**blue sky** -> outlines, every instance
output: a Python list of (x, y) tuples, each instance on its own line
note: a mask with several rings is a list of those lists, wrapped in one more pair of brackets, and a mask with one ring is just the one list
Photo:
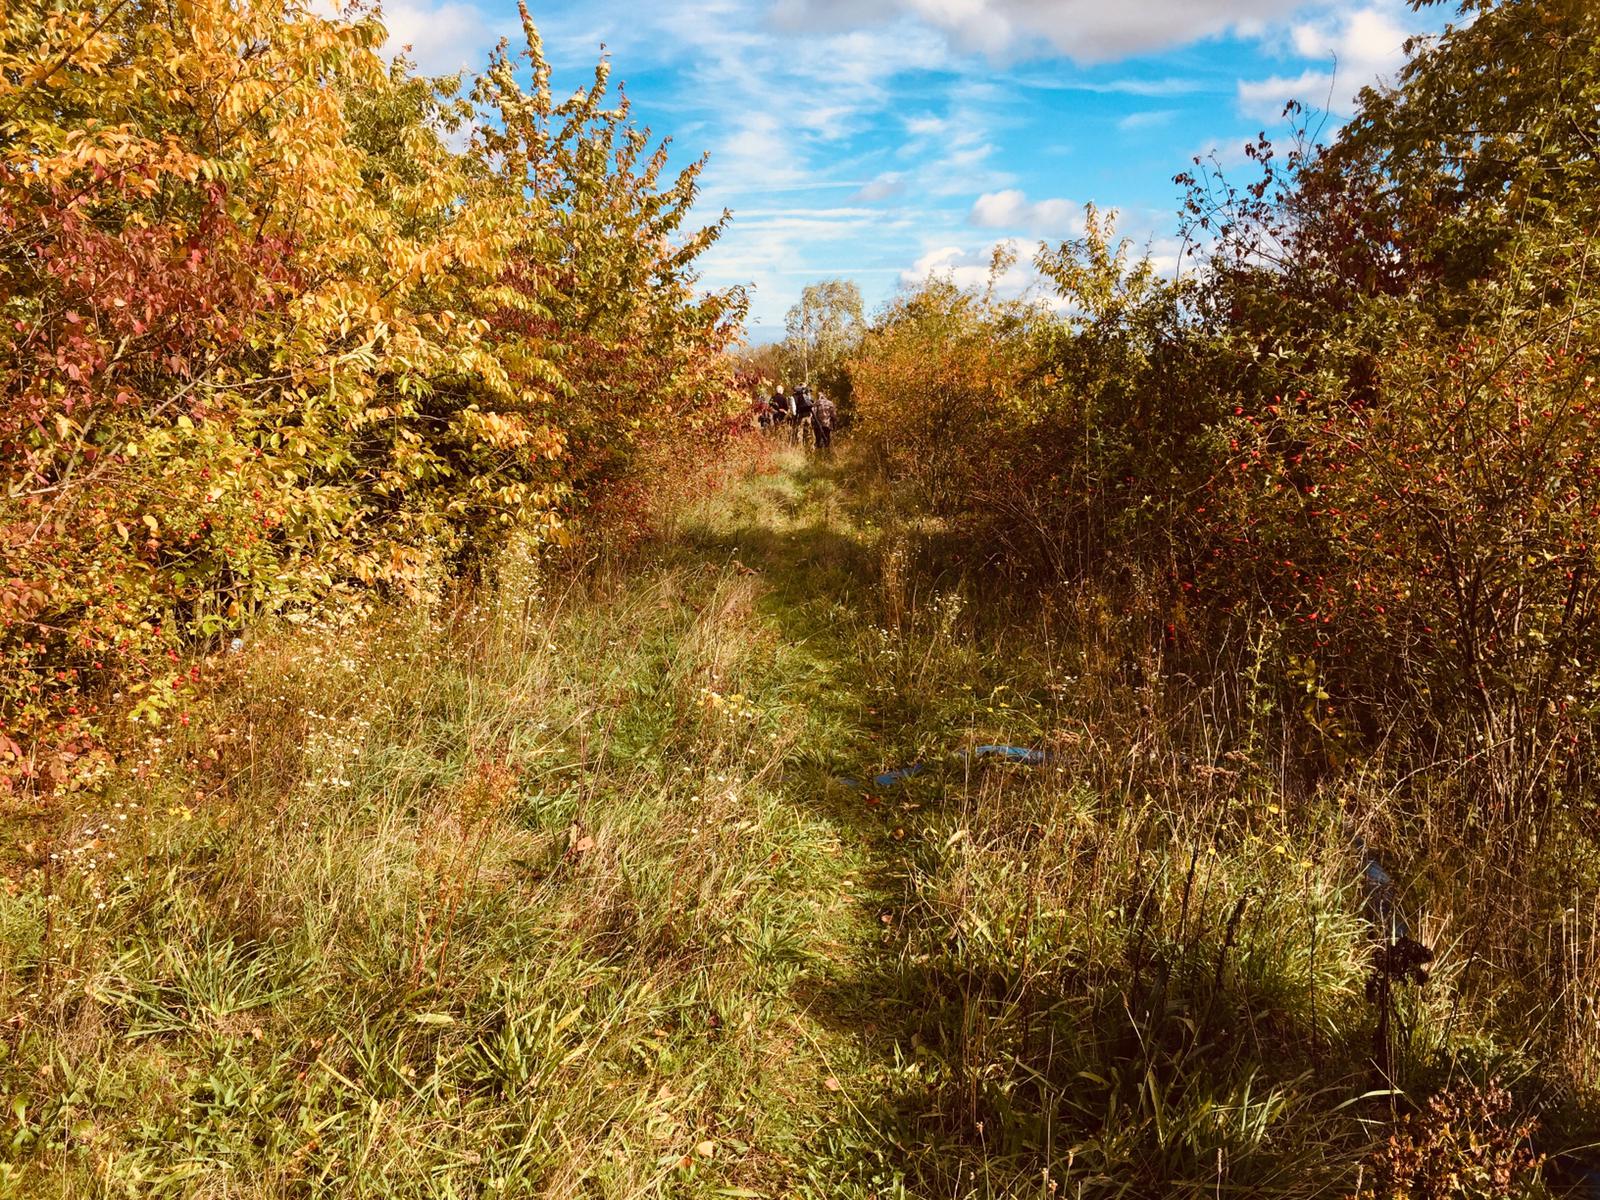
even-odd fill
[[(556, 84), (570, 89), (587, 83), (603, 43), (642, 123), (672, 138), (680, 161), (710, 151), (701, 203), (707, 214), (732, 209), (734, 225), (704, 262), (704, 283), (751, 287), (751, 340), (772, 340), (804, 283), (829, 276), (855, 279), (871, 308), (931, 272), (948, 272), (964, 283), (982, 280), (993, 245), (1014, 240), (1023, 255), (1005, 284), (1016, 292), (1031, 286), (1030, 248), (1079, 233), (1085, 202), (1119, 210), (1122, 228), (1164, 262), (1173, 261), (1177, 191), (1170, 179), (1197, 154), (1215, 153), (1228, 164), (1255, 131), (1282, 132), (1281, 107), (1290, 96), (1343, 115), (1360, 86), (1394, 75), (1407, 34), (1439, 23), (1443, 9), (1414, 13), (1400, 0), (691, 0), (530, 0), (556, 70)], [(393, 47), (409, 43), (421, 69), (441, 72), (480, 65), (499, 36), (519, 37), (514, 0), (390, 0), (383, 7)]]

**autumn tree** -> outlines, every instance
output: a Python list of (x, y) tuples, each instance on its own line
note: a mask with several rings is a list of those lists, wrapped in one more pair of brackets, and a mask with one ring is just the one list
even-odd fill
[(699, 166), (663, 181), (667, 153), (632, 125), (626, 102), (605, 107), (607, 64), (588, 87), (557, 101), (534, 23), (523, 13), (527, 92), (504, 45), (470, 91), (491, 119), (477, 123), (464, 154), (445, 140), (474, 119), (457, 80), (430, 81), (378, 56), (386, 34), (375, 15), (356, 9), (336, 17), (303, 0), (195, 0), (176, 9), (148, 0), (20, 0), (0, 27), (0, 537), (0, 741), (8, 778), (82, 779), (116, 712), (147, 723), (170, 720), (199, 682), (182, 652), (257, 619), (363, 605), (372, 593), (423, 594), (519, 529), (539, 538), (594, 497), (638, 487), (688, 439), (715, 439), (736, 407), (723, 350), (744, 312), (740, 293), (699, 293), (692, 265), (722, 226), (684, 232)]
[(799, 300), (786, 314), (784, 347), (804, 380), (814, 382), (843, 405), (848, 405), (851, 388), (846, 362), (859, 344), (864, 329), (860, 288), (853, 280), (831, 279), (806, 285)]

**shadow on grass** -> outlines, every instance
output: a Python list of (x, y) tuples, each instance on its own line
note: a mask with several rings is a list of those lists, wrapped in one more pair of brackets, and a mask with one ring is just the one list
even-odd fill
[[(918, 1195), (1208, 1195), (1315, 1196), (1349, 1182), (1360, 1147), (1352, 1121), (1328, 1120), (1330, 1080), (1313, 1081), (1317, 1030), (1295, 1019), (1261, 1040), (1251, 1022), (1273, 1011), (1274, 993), (1237, 980), (1212, 989), (1206, 956), (1194, 956), (1182, 972), (1117, 964), (1063, 963), (1050, 970), (976, 946), (959, 931), (891, 910), (891, 925), (857, 977), (829, 982), (809, 999), (812, 1009), (852, 1031), (877, 1060), (862, 1078), (873, 1090), (856, 1098), (861, 1126), (857, 1161), (837, 1164), (842, 1175), (888, 1159)], [(1358, 1080), (1343, 1080), (1337, 1097), (1349, 1096)]]
[[(1084, 1195), (1216, 1194), (1317, 1195), (1346, 1170), (1309, 1082), (1318, 1033), (1282, 1003), (1281, 984), (1216, 972), (1215, 947), (1173, 946), (1145, 961), (1123, 960), (1110, 945), (1055, 948), (1040, 962), (1000, 930), (975, 936), (959, 916), (928, 902), (927, 889), (951, 886), (935, 863), (916, 861), (947, 838), (953, 815), (973, 805), (972, 781), (960, 771), (934, 771), (910, 788), (873, 796), (837, 784), (834, 775), (905, 764), (880, 761), (887, 749), (941, 730), (897, 728), (927, 721), (915, 697), (868, 698), (863, 674), (875, 624), (887, 623), (883, 587), (886, 552), (901, 545), (911, 587), (924, 596), (958, 585), (970, 588), (984, 629), (1015, 618), (1003, 582), (964, 575), (972, 557), (949, 530), (894, 527), (843, 455), (756, 478), (681, 532), (673, 552), (688, 561), (758, 571), (764, 584), (760, 610), (787, 646), (807, 659), (806, 679), (794, 697), (808, 733), (784, 780), (788, 795), (830, 821), (865, 863), (850, 954), (797, 984), (799, 1006), (852, 1050), (848, 1070), (835, 1065), (843, 1101), (808, 1167), (808, 1185), (820, 1195), (1059, 1195), (1067, 1168)], [(1008, 791), (1004, 804), (1026, 806), (1029, 787)], [(1127, 940), (1110, 914), (1097, 933)], [(900, 629), (917, 652), (918, 627)]]

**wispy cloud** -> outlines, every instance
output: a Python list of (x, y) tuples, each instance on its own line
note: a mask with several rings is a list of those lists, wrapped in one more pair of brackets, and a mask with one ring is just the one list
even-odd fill
[(1211, 86), (1206, 80), (1190, 77), (1169, 77), (1149, 79), (1127, 78), (1107, 80), (1095, 80), (1069, 76), (1050, 77), (1023, 73), (1014, 78), (1015, 85), (1026, 89), (1109, 95), (1123, 95), (1151, 98), (1187, 96), (1208, 90)]
[(968, 217), (969, 223), (977, 228), (1027, 233), (1047, 238), (1081, 235), (1085, 229), (1083, 208), (1072, 201), (1058, 198), (1030, 201), (1020, 189), (1008, 189), (980, 195), (974, 203)]
[(1116, 124), (1119, 131), (1128, 132), (1158, 128), (1170, 124), (1178, 114), (1177, 109), (1163, 109), (1131, 113), (1119, 119)]

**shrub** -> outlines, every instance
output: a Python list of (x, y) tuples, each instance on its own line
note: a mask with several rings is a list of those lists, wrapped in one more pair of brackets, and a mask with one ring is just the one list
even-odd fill
[(1399, 1128), (1373, 1156), (1371, 1188), (1362, 1187), (1357, 1195), (1392, 1200), (1447, 1200), (1451, 1197), (1537, 1194), (1535, 1180), (1542, 1158), (1529, 1145), (1538, 1120), (1511, 1116), (1511, 1094), (1493, 1080), (1485, 1088), (1466, 1082), (1432, 1097), (1421, 1113), (1404, 1116)]
[(554, 100), (536, 29), (523, 13), (533, 92), (520, 89), (505, 45), (472, 90), (485, 119), (459, 153), (445, 139), (470, 118), (456, 80), (424, 80), (377, 57), (384, 31), (373, 17), (327, 18), (298, 0), (200, 1), (175, 18), (151, 5), (25, 0), (0, 30), (0, 297), (0, 459), (6, 482), (0, 512), (0, 778), (57, 784), (88, 779), (114, 710), (154, 723), (182, 708), (197, 679), (177, 665), (183, 647), (236, 630), (268, 613), (361, 603), (369, 589), (416, 592), (491, 548), (515, 527), (551, 531), (564, 510), (661, 463), (664, 449), (718, 428), (734, 399), (721, 351), (743, 308), (739, 293), (694, 295), (692, 264), (722, 226), (680, 236), (699, 167), (662, 182), (665, 159), (621, 107), (602, 108), (607, 66), (569, 100)]

